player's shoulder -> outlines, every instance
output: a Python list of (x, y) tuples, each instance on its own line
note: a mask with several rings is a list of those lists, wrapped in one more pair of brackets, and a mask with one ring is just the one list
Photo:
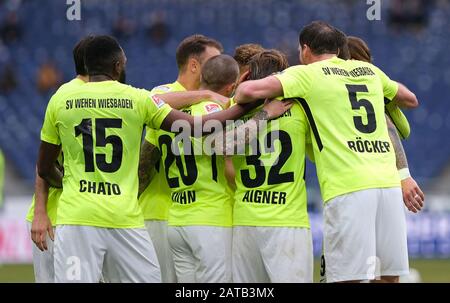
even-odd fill
[(61, 85), (56, 91), (53, 96), (55, 96), (57, 97), (73, 91), (85, 84), (85, 83), (83, 80), (76, 78), (73, 79)]
[(131, 85), (125, 84), (119, 82), (115, 82), (114, 85), (114, 90), (121, 94), (126, 95), (132, 98), (135, 102), (138, 101), (144, 100), (151, 97), (151, 93), (149, 90), (142, 88), (135, 87)]
[(166, 93), (171, 92), (173, 88), (173, 84), (162, 84), (164, 85), (159, 85), (155, 87), (152, 88), (151, 92), (154, 93)]
[(288, 77), (292, 77), (296, 78), (298, 77), (311, 79), (314, 75), (314, 71), (316, 68), (316, 66), (312, 64), (307, 65), (303, 65), (299, 64), (301, 65), (294, 65), (287, 68), (282, 71), (278, 72), (274, 74), (273, 75), (280, 79), (287, 76)]
[(162, 94), (172, 92), (182, 91), (185, 90), (183, 86), (179, 83), (176, 80), (175, 82), (166, 84), (159, 85), (153, 88), (152, 88), (151, 92), (154, 94)]
[(49, 104), (57, 105), (62, 104), (58, 101), (61, 100), (65, 99), (70, 95), (77, 91), (81, 86), (85, 84), (85, 82), (80, 79), (76, 78), (73, 79), (61, 85), (52, 96), (50, 99)]

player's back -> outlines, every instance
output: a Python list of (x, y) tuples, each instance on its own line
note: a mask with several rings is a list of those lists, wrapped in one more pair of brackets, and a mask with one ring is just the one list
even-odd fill
[[(57, 203), (62, 192), (62, 189), (59, 188), (49, 187), (48, 191), (47, 204), (47, 213), (50, 220), (53, 226), (56, 224)], [(61, 85), (55, 93), (55, 95), (63, 94), (64, 92), (76, 89), (80, 86), (85, 84), (85, 82), (79, 78), (75, 78), (70, 81)], [(32, 222), (34, 217), (35, 195), (33, 195), (31, 204), (28, 211), (26, 218), (27, 221)], [(60, 166), (63, 167), (63, 157), (61, 153), (58, 157), (57, 161)]]
[[(170, 189), (170, 197), (172, 204), (169, 210), (169, 225), (175, 226), (196, 225), (231, 226), (232, 222), (232, 200), (231, 191), (225, 177), (225, 161), (223, 156), (209, 153), (203, 149), (205, 137), (196, 138), (190, 137), (189, 142), (182, 142), (172, 150), (172, 144), (175, 135), (160, 130), (158, 138), (158, 144), (162, 154), (163, 169)], [(194, 116), (200, 116), (221, 110), (220, 106), (212, 102), (200, 102), (200, 103), (184, 108), (183, 111)]]
[[(260, 226), (274, 226), (309, 227), (309, 221), (307, 211), (307, 197), (304, 177), (305, 167), (305, 139), (307, 131), (307, 121), (304, 113), (299, 103), (295, 101), (293, 106), (279, 118), (269, 121), (267, 129), (258, 136), (257, 141), (249, 145), (246, 155), (234, 155), (232, 159), (236, 174), (236, 185), (233, 220), (233, 225)], [(253, 113), (244, 117), (244, 121), (252, 117)], [(256, 145), (259, 151), (252, 150)]]
[[(138, 178), (137, 173), (142, 130), (144, 124), (157, 128), (170, 110), (168, 106), (151, 99), (148, 91), (138, 89), (113, 81), (103, 81), (101, 82), (89, 82), (82, 86), (64, 90), (51, 99), (47, 112), (46, 123), (56, 125), (56, 129), (62, 145), (64, 156), (64, 166), (63, 193), (60, 198), (58, 213), (57, 224), (75, 224), (108, 227), (137, 227), (143, 225), (142, 215), (137, 203)], [(42, 140), (52, 143), (52, 131), (48, 131), (44, 122)]]
[[(318, 174), (324, 201), (342, 194), (363, 189), (382, 187), (394, 187), (399, 185), (398, 173), (395, 168), (395, 155), (388, 134), (384, 112), (384, 94), (393, 96), (396, 92), (394, 85), (389, 83), (389, 79), (377, 68), (369, 63), (353, 60), (347, 61), (334, 57), (328, 60), (321, 61), (305, 66), (294, 66), (278, 76), (283, 85), (285, 97), (303, 97), (302, 104), (308, 117), (313, 135), (314, 151)], [(298, 89), (304, 93), (300, 95), (294, 91)], [(289, 76), (298, 79), (291, 82)]]

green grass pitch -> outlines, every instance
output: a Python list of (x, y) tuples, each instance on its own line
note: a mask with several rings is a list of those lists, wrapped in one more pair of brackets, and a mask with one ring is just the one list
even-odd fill
[[(445, 282), (450, 283), (450, 259), (419, 259), (410, 261), (410, 266), (419, 272), (422, 282)], [(20, 265), (0, 265), (0, 283), (11, 282), (34, 282), (33, 265), (25, 264)], [(319, 281), (319, 273), (320, 265), (318, 261), (315, 262), (314, 279), (315, 283)]]

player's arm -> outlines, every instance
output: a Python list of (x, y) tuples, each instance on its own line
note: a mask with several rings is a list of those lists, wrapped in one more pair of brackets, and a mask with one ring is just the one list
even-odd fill
[(406, 86), (400, 83), (390, 79), (382, 70), (375, 66), (373, 66), (374, 72), (380, 79), (383, 91), (384, 97), (391, 100), (401, 108), (413, 108), (418, 107), (419, 103), (414, 93), (409, 90)]
[[(248, 104), (236, 105), (225, 110), (220, 111), (206, 115), (202, 116), (201, 119), (197, 119), (197, 124), (194, 117), (188, 114), (174, 109), (166, 116), (161, 125), (160, 128), (166, 131), (171, 132), (172, 125), (175, 125), (177, 121), (183, 121), (187, 122), (190, 127), (192, 137), (193, 136), (200, 136), (207, 135), (211, 133), (210, 131), (205, 131), (204, 126), (208, 121), (213, 120), (218, 122), (223, 125), (228, 121), (237, 119), (251, 110), (258, 106), (261, 103), (256, 102)], [(194, 131), (194, 127), (201, 127), (200, 131), (196, 132)]]
[(236, 128), (234, 128), (223, 133), (214, 134), (211, 141), (214, 142), (214, 151), (218, 154), (231, 155), (236, 154), (236, 151), (242, 152), (244, 147), (257, 137), (258, 134), (263, 130), (259, 129), (266, 126), (266, 124), (261, 125), (260, 121), (265, 121), (276, 118), (283, 114), (292, 107), (292, 101), (282, 101), (274, 100), (276, 101), (266, 102), (263, 108), (245, 123)]
[(281, 83), (279, 79), (274, 76), (269, 76), (262, 79), (245, 81), (238, 86), (234, 99), (237, 104), (242, 104), (252, 102), (261, 99), (271, 99), (275, 98), (279, 96), (283, 96), (283, 88)]
[(228, 184), (233, 191), (237, 190), (236, 189), (235, 176), (235, 170), (232, 161), (233, 160), (229, 157), (225, 157), (225, 176)]
[(141, 147), (138, 172), (139, 178), (139, 195), (141, 195), (145, 190), (150, 183), (153, 176), (155, 172), (155, 166), (158, 160), (160, 159), (161, 155), (158, 148), (146, 140), (144, 140)]
[(392, 142), (396, 157), (396, 165), (400, 175), (401, 179), (402, 190), (403, 196), (403, 200), (406, 207), (412, 212), (416, 213), (421, 210), (424, 204), (424, 195), (420, 188), (417, 184), (415, 180), (410, 176), (409, 171), (407, 159), (404, 149), (397, 131), (395, 126), (392, 122), (388, 116), (386, 116), (386, 119), (388, 127), (389, 135)]
[(397, 93), (393, 99), (393, 102), (402, 108), (415, 108), (419, 106), (419, 103), (417, 98), (415, 94), (411, 91), (404, 85), (400, 83), (398, 83), (398, 89)]
[(209, 90), (200, 90), (198, 91), (175, 92), (171, 92), (162, 94), (157, 94), (156, 96), (162, 99), (167, 103), (174, 109), (179, 109), (204, 101), (208, 101), (213, 102), (219, 104), (223, 108), (229, 108), (229, 98)]
[(52, 241), (54, 240), (53, 228), (47, 212), (47, 206), (49, 186), (47, 182), (38, 175), (36, 170), (35, 185), (35, 200), (34, 217), (32, 223), (31, 232), (31, 236), (32, 240), (38, 248), (42, 251), (48, 250), (46, 239), (47, 231)]
[(37, 165), (38, 175), (43, 179), (48, 182), (50, 186), (58, 188), (62, 188), (62, 172), (58, 168), (56, 163), (59, 154), (61, 150), (61, 145), (55, 145), (41, 140), (41, 145), (40, 145)]
[(387, 115), (395, 126), (399, 135), (401, 139), (406, 139), (409, 137), (410, 133), (410, 127), (408, 119), (406, 117), (400, 108), (393, 102), (389, 102), (389, 103), (385, 105), (385, 111)]

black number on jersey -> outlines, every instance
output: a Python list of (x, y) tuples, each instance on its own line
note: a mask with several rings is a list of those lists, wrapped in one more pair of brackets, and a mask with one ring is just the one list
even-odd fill
[[(193, 145), (191, 141), (190, 146), (189, 155), (180, 155), (179, 150), (175, 156), (171, 148), (174, 141), (169, 135), (161, 135), (158, 140), (161, 151), (163, 146), (166, 146), (166, 157), (164, 160), (164, 169), (167, 181), (170, 188), (177, 188), (180, 186), (178, 177), (169, 177), (169, 170), (174, 161), (176, 165), (183, 183), (186, 186), (191, 186), (197, 180), (198, 174), (198, 170), (195, 158), (193, 151)], [(212, 179), (217, 183), (217, 158), (214, 153), (211, 158)]]
[[(270, 185), (292, 182), (294, 181), (294, 173), (290, 172), (280, 173), (280, 172), (292, 153), (292, 142), (288, 133), (282, 130), (278, 130), (278, 138), (271, 132), (266, 135), (265, 140), (266, 153), (271, 153), (275, 151), (274, 144), (276, 139), (280, 141), (281, 145), (281, 151), (276, 161), (276, 165), (272, 166), (269, 171), (267, 180), (267, 184)], [(242, 183), (248, 188), (253, 188), (261, 186), (266, 179), (266, 171), (265, 167), (261, 165), (260, 157), (261, 155), (259, 142), (257, 142), (257, 147), (258, 149), (256, 155), (251, 155), (246, 157), (246, 164), (254, 167), (255, 174), (255, 178), (251, 178), (249, 169), (242, 170), (240, 171)]]
[[(111, 162), (106, 162), (106, 154), (96, 153), (95, 156), (95, 161), (99, 170), (111, 173), (116, 171), (121, 167), (123, 152), (123, 143), (120, 137), (116, 135), (112, 135), (106, 136), (106, 128), (122, 128), (122, 119), (98, 118), (95, 120), (96, 130), (95, 128), (96, 139), (95, 146), (100, 147), (105, 147), (110, 143), (112, 146), (112, 157)], [(83, 144), (83, 149), (85, 161), (85, 172), (94, 172), (95, 169), (94, 164), (94, 154), (93, 150), (94, 142), (92, 132), (92, 118), (83, 119), (79, 125), (75, 126), (75, 136), (78, 137), (81, 133)]]
[(371, 133), (375, 131), (377, 126), (376, 124), (376, 120), (374, 108), (372, 104), (369, 100), (365, 99), (357, 99), (357, 92), (368, 92), (367, 85), (351, 85), (347, 84), (346, 86), (349, 94), (349, 98), (353, 110), (358, 110), (362, 107), (364, 107), (366, 111), (367, 115), (367, 124), (364, 124), (361, 116), (354, 116), (353, 118), (355, 126), (357, 130), (363, 133)]

